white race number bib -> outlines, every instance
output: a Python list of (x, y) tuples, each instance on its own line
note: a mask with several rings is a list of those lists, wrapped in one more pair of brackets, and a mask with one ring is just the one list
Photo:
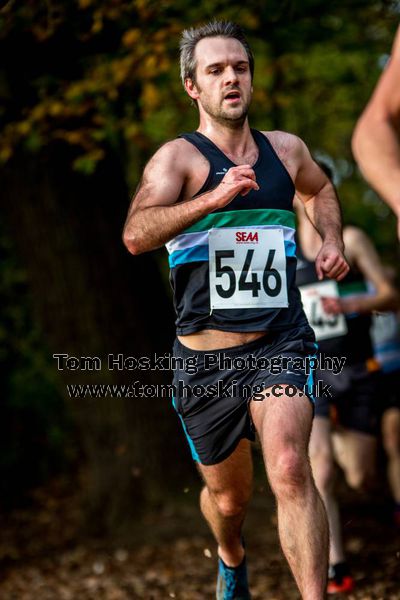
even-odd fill
[(307, 316), (310, 325), (314, 330), (317, 341), (323, 340), (345, 335), (348, 331), (346, 321), (343, 314), (334, 315), (326, 313), (323, 308), (321, 297), (339, 297), (338, 289), (336, 281), (330, 280), (328, 281), (323, 281), (300, 287), (301, 296), (304, 310)]
[(211, 309), (248, 308), (279, 308), (288, 306), (286, 275), (286, 260), (283, 233), (283, 229), (240, 228), (210, 229), (209, 236), (210, 293)]

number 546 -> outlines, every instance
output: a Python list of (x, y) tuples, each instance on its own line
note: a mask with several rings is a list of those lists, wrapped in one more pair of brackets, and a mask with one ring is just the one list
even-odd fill
[[(234, 250), (215, 250), (216, 277), (222, 277), (225, 273), (229, 277), (229, 286), (225, 289), (221, 284), (216, 285), (216, 290), (219, 296), (223, 298), (228, 298), (232, 297), (236, 290), (237, 281), (234, 269), (228, 265), (222, 265), (222, 259), (234, 259)], [(273, 297), (279, 296), (282, 286), (282, 279), (279, 273), (276, 269), (272, 268), (272, 264), (275, 256), (275, 249), (270, 249), (262, 276), (262, 285), (266, 295)], [(238, 286), (238, 290), (251, 290), (253, 297), (258, 297), (261, 284), (258, 277), (258, 273), (254, 272), (249, 275), (249, 271), (254, 252), (255, 250), (251, 249), (247, 251), (244, 263), (239, 277)], [(248, 275), (250, 279), (247, 279)]]

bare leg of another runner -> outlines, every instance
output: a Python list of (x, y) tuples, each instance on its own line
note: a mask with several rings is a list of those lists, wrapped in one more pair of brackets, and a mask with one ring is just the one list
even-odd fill
[(198, 464), (198, 468), (206, 484), (201, 493), (200, 500), (201, 509), (213, 532), (218, 544), (218, 553), (226, 565), (233, 567), (240, 564), (244, 555), (244, 551), (241, 541), (241, 530), (248, 502), (251, 496), (252, 490), (253, 470), (250, 444), (248, 440), (242, 439), (232, 454), (219, 464), (209, 466)]
[(314, 418), (310, 440), (309, 451), (314, 479), (318, 490), (322, 498), (327, 512), (330, 534), (330, 546), (329, 561), (331, 565), (344, 562), (345, 558), (343, 547), (340, 518), (338, 503), (334, 494), (334, 485), (336, 477), (336, 467), (334, 461), (334, 455), (331, 437), (331, 427), (329, 419), (318, 416)]
[(393, 498), (397, 504), (400, 504), (400, 410), (397, 408), (390, 408), (383, 413), (382, 424), (383, 444), (387, 455), (388, 461), (387, 470), (388, 468), (388, 478)]
[(279, 535), (282, 547), (304, 600), (322, 600), (325, 596), (328, 565), (328, 526), (325, 509), (313, 480), (308, 454), (308, 445), (312, 421), (312, 408), (309, 400), (304, 395), (273, 397), (270, 387), (264, 391), (271, 394), (262, 401), (251, 401), (251, 414), (262, 445), (267, 474), (277, 501)]
[(332, 434), (333, 443), (336, 460), (343, 470), (345, 474), (346, 480), (349, 486), (357, 490), (362, 490), (370, 488), (374, 482), (376, 473), (376, 462), (377, 440), (375, 436), (349, 429), (341, 429)]

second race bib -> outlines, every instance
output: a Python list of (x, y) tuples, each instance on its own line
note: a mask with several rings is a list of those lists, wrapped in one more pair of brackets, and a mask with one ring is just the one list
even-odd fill
[(308, 319), (310, 325), (314, 330), (317, 341), (323, 340), (345, 335), (348, 331), (346, 321), (343, 314), (338, 314), (334, 315), (326, 313), (323, 308), (321, 297), (339, 297), (338, 290), (336, 281), (329, 280), (299, 287), (301, 295), (304, 310)]
[(283, 229), (239, 228), (213, 229), (209, 231), (210, 297), (211, 309), (248, 308), (275, 308), (288, 307), (286, 275), (286, 260), (283, 233)]

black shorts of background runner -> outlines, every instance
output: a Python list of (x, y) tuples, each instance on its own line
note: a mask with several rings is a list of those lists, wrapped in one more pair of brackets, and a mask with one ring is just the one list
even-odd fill
[[(203, 386), (209, 390), (221, 381), (223, 386), (229, 386), (235, 382), (235, 395), (222, 397), (210, 392), (203, 396), (193, 395), (176, 395), (173, 404), (181, 419), (191, 450), (193, 459), (204, 465), (212, 465), (221, 462), (233, 452), (242, 437), (255, 441), (255, 429), (250, 418), (249, 403), (252, 396), (239, 393), (242, 386), (261, 390), (279, 384), (291, 385), (295, 396), (296, 389), (305, 393), (312, 402), (313, 373), (307, 374), (304, 369), (287, 368), (278, 374), (271, 374), (270, 370), (254, 368), (249, 370), (219, 369), (218, 364), (209, 369), (205, 369), (205, 355), (236, 359), (240, 357), (245, 360), (251, 355), (255, 359), (280, 357), (290, 359), (299, 358), (304, 359), (315, 355), (317, 348), (313, 331), (307, 325), (282, 332), (273, 332), (247, 344), (213, 351), (197, 351), (187, 348), (176, 339), (173, 348), (173, 356), (185, 359), (196, 356), (198, 371), (194, 374), (189, 374), (183, 369), (175, 369), (173, 382), (177, 389), (180, 381), (189, 386)], [(276, 395), (283, 395), (283, 389), (277, 388)]]
[(329, 371), (316, 371), (316, 378), (331, 386), (330, 391), (332, 398), (325, 397), (317, 397), (315, 401), (315, 416), (320, 417), (331, 418), (333, 426), (341, 426), (347, 429), (373, 435), (378, 433), (380, 412), (379, 407), (381, 372), (369, 372), (366, 363), (344, 366), (342, 372), (336, 375)]
[(389, 373), (382, 372), (381, 377), (381, 381), (379, 397), (380, 398), (379, 403), (380, 412), (382, 413), (389, 409), (396, 409), (400, 410), (400, 369)]

